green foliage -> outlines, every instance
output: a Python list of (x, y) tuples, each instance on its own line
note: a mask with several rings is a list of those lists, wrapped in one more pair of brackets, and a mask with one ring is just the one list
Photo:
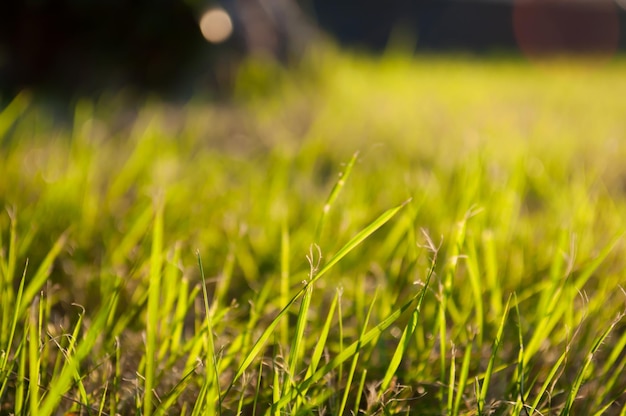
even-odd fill
[(53, 119), (24, 93), (0, 113), (0, 371), (0, 415), (108, 414), (434, 414), (619, 414), (626, 402), (626, 309), (624, 241), (626, 202), (624, 188), (626, 149), (624, 62), (619, 59), (600, 68), (581, 62), (553, 62), (536, 68), (522, 61), (386, 56), (380, 60), (316, 50), (293, 72), (250, 61), (242, 71), (232, 104), (193, 103), (180, 107), (149, 101), (136, 113), (113, 97), (77, 102), (72, 127)]

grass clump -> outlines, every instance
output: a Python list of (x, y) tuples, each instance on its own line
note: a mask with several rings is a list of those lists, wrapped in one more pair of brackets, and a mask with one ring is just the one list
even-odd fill
[(18, 96), (0, 115), (0, 311), (0, 414), (225, 414), (623, 414), (626, 392), (624, 241), (626, 202), (624, 184), (624, 64), (620, 59), (600, 69), (569, 61), (538, 69), (517, 60), (476, 61), (451, 58), (409, 59), (390, 55), (381, 60), (328, 54), (311, 57), (303, 69), (290, 73), (251, 62), (242, 72), (236, 96), (227, 106), (194, 102), (181, 107), (149, 101), (137, 109), (117, 104), (115, 97), (76, 102), (71, 126), (55, 120), (27, 95)]

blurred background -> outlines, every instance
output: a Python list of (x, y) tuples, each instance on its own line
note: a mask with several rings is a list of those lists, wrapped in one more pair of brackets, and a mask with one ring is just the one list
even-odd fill
[(103, 92), (123, 90), (140, 96), (155, 95), (168, 100), (186, 100), (197, 95), (215, 98), (229, 96), (239, 64), (250, 56), (275, 62), (288, 67), (306, 53), (310, 45), (324, 41), (373, 54), (380, 54), (391, 48), (399, 48), (409, 53), (457, 53), (488, 57), (495, 54), (521, 55), (531, 60), (567, 54), (584, 54), (600, 61), (606, 60), (625, 48), (626, 0), (389, 0), (384, 2), (371, 0), (233, 0), (212, 1), (181, 0), (27, 0), (2, 2), (0, 6), (0, 105), (5, 106), (19, 91), (27, 90), (40, 96), (63, 101), (78, 96), (97, 96)]

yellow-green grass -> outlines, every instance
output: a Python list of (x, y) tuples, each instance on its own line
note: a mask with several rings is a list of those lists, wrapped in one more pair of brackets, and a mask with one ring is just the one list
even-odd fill
[(95, 100), (76, 99), (72, 122), (55, 120), (31, 95), (21, 94), (0, 115), (0, 415), (107, 414), (435, 414), (625, 414), (626, 382), (626, 259), (623, 235), (626, 228), (626, 62), (620, 59), (602, 65), (564, 60), (536, 66), (519, 59), (384, 55), (381, 59), (326, 51), (315, 51), (291, 71), (260, 60), (243, 65), (231, 102), (209, 103), (198, 100), (181, 107), (152, 100), (137, 106), (119, 94)]

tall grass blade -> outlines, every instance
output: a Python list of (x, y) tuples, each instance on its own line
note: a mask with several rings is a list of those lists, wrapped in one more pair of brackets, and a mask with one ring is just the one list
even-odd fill
[(39, 406), (39, 401), (40, 365), (41, 367), (40, 355), (41, 341), (39, 328), (41, 323), (39, 319), (39, 297), (34, 299), (31, 305), (28, 318), (28, 367), (29, 387), (28, 392), (30, 413), (34, 415), (38, 414)]
[(333, 319), (335, 309), (338, 303), (339, 291), (337, 290), (329, 307), (326, 320), (320, 332), (313, 352), (311, 356), (311, 360), (305, 376), (306, 379), (311, 376), (316, 371), (324, 350)]
[(16, 384), (14, 412), (17, 415), (26, 414), (26, 401), (28, 396), (27, 391), (28, 380), (29, 378), (27, 374), (27, 363), (29, 354), (27, 350), (28, 346), (28, 331), (24, 330), (22, 335), (21, 342), (16, 351), (14, 356), (18, 357), (18, 366), (15, 384)]
[[(325, 322), (321, 329), (311, 356), (310, 362), (304, 377), (305, 379), (310, 377), (316, 371), (325, 348), (333, 319), (335, 310), (337, 306), (339, 297), (339, 290), (337, 290), (330, 305)], [(296, 405), (299, 408), (302, 403), (303, 397), (306, 397), (308, 389), (300, 389), (300, 393)]]
[(355, 400), (354, 407), (352, 413), (352, 414), (357, 415), (359, 414), (359, 411), (361, 399), (363, 395), (365, 383), (367, 375), (367, 369), (363, 369), (361, 377), (355, 396)]
[[(5, 248), (1, 237), (2, 233), (0, 231), (0, 268), (0, 301), (1, 305), (0, 328), (0, 349), (7, 352), (10, 351), (14, 334), (14, 327), (10, 330), (11, 321), (10, 317), (12, 317), (14, 322), (19, 316), (11, 311), (19, 310), (19, 306), (14, 304), (16, 302), (13, 283), (17, 259), (17, 236), (16, 225), (17, 221), (15, 209), (7, 209), (10, 221), (10, 226), (7, 257), (5, 262)], [(1, 375), (6, 364), (4, 362), (0, 368)], [(23, 279), (20, 285), (23, 286)], [(2, 394), (0, 392), (0, 399)]]
[(18, 310), (20, 316), (24, 311), (28, 304), (29, 305), (45, 283), (48, 278), (55, 259), (57, 258), (67, 241), (67, 233), (63, 233), (57, 240), (46, 256), (30, 281), (24, 290), (21, 306)]
[(526, 396), (525, 390), (526, 390), (525, 380), (526, 368), (526, 364), (524, 360), (524, 345), (522, 329), (522, 320), (517, 295), (514, 291), (513, 295), (514, 297), (514, 304), (517, 321), (518, 337), (519, 347), (517, 368), (514, 377), (518, 379), (517, 383), (518, 387), (517, 398), (515, 405), (514, 412), (520, 413), (527, 411), (525, 402)]
[(355, 354), (352, 357), (352, 363), (348, 373), (348, 377), (344, 387), (344, 394), (340, 405), (338, 414), (344, 414), (344, 410), (348, 399), (352, 383), (353, 378), (355, 373), (357, 364), (359, 359), (361, 347), (360, 343), (366, 333), (367, 326), (368, 326), (370, 317), (377, 297), (378, 291), (375, 291), (374, 295), (364, 321), (362, 330), (358, 340), (357, 341), (358, 345), (357, 345)]
[(386, 211), (366, 227), (358, 233), (331, 258), (325, 265), (287, 304), (272, 321), (257, 340), (251, 350), (246, 355), (230, 384), (229, 391), (235, 381), (239, 379), (258, 355), (278, 324), (280, 320), (287, 312), (294, 302), (303, 295), (309, 286), (313, 284), (324, 275), (337, 263), (357, 246), (394, 216), (408, 201), (407, 202)]
[[(212, 320), (212, 313), (209, 306), (209, 299), (206, 286), (207, 284), (201, 259), (199, 252), (196, 252), (201, 275), (205, 316), (205, 322), (207, 331), (206, 336), (206, 347), (207, 365), (205, 382), (207, 386), (206, 391), (207, 396), (203, 398), (206, 404), (206, 411), (208, 415), (215, 415), (216, 405), (221, 403), (219, 388), (219, 374), (218, 372)], [(218, 411), (221, 416), (221, 404)]]
[(485, 404), (494, 368), (495, 362), (499, 348), (502, 342), (502, 336), (507, 318), (512, 295), (510, 295), (507, 300), (499, 327), (492, 346), (492, 351), (485, 374), (478, 398), (478, 411), (480, 415), (484, 413)]
[[(289, 296), (290, 274), (290, 258), (291, 260), (289, 233), (288, 225), (286, 215), (281, 222), (281, 242), (280, 271), (280, 306), (283, 307), (288, 304)], [(287, 346), (289, 334), (289, 323), (287, 319), (283, 319), (281, 322), (281, 343)]]
[(143, 410), (144, 416), (151, 416), (153, 408), (153, 390), (156, 385), (157, 347), (157, 341), (159, 325), (161, 294), (162, 254), (163, 250), (163, 216), (164, 204), (162, 199), (158, 199), (155, 203), (154, 221), (150, 262), (150, 267), (146, 324), (146, 343), (144, 387)]
[[(296, 327), (289, 354), (287, 379), (285, 382), (283, 392), (281, 396), (289, 394), (289, 390), (293, 387), (295, 387), (297, 375), (297, 364), (301, 358), (301, 350), (304, 339), (304, 331), (306, 326), (306, 322), (311, 301), (313, 286), (308, 286), (303, 296), (296, 322)], [(280, 411), (279, 407), (276, 411)]]
[(95, 315), (88, 330), (86, 332), (81, 341), (76, 347), (76, 351), (67, 362), (56, 380), (50, 387), (43, 401), (39, 406), (37, 415), (42, 416), (49, 416), (53, 414), (63, 396), (70, 389), (72, 380), (78, 371), (83, 360), (91, 354), (94, 346), (102, 334), (106, 324), (107, 319), (112, 307), (117, 301), (115, 298), (119, 295), (114, 293), (106, 304)]
[(617, 324), (621, 322), (625, 315), (621, 313), (607, 328), (594, 339), (593, 344), (583, 363), (582, 364), (579, 369), (571, 389), (569, 390), (565, 404), (561, 414), (566, 416), (571, 413), (572, 407), (584, 380), (588, 377), (588, 371), (592, 363), (594, 356), (609, 335), (613, 330)]
[[(438, 293), (438, 298), (439, 302), (437, 315), (438, 337), (439, 345), (440, 381), (442, 385), (446, 385), (446, 349), (448, 344), (447, 340), (448, 336), (448, 326), (447, 315), (451, 313), (453, 308), (452, 300), (451, 296), (453, 283), (465, 238), (468, 214), (466, 214), (464, 218), (455, 224), (455, 233), (451, 245), (448, 259), (442, 280), (439, 282)], [(444, 389), (441, 389), (438, 394), (441, 403), (444, 404)]]
[(461, 402), (463, 398), (463, 394), (467, 385), (473, 345), (473, 342), (470, 342), (466, 347), (461, 366), (461, 372), (457, 386), (456, 391), (456, 395), (452, 409), (451, 415), (455, 416), (460, 414), (460, 408)]
[(448, 391), (446, 407), (446, 412), (452, 415), (453, 411), (454, 392), (456, 385), (456, 346), (452, 343), (451, 350), (450, 367), (448, 379)]
[[(14, 301), (15, 305), (15, 311), (10, 315), (6, 315), (3, 319), (7, 319), (12, 315), (12, 320), (11, 327), (6, 345), (0, 366), (0, 377), (3, 378), (0, 387), (0, 400), (4, 396), (9, 380), (9, 375), (12, 370), (9, 366), (9, 358), (11, 354), (12, 347), (20, 315), (16, 312), (21, 309), (21, 305), (23, 301), (23, 292), (26, 279), (26, 274), (28, 267), (28, 259), (26, 262), (23, 273), (16, 296)], [(19, 357), (16, 351), (15, 356)]]
[[(376, 326), (363, 335), (358, 341), (356, 341), (344, 349), (327, 363), (320, 368), (312, 375), (304, 380), (299, 386), (300, 390), (304, 390), (309, 388), (323, 378), (327, 374), (337, 368), (342, 364), (353, 356), (364, 347), (379, 338), (380, 334), (395, 322), (409, 309), (418, 298), (419, 293), (399, 308), (394, 310), (388, 317), (383, 320)], [(282, 407), (291, 400), (291, 397), (285, 396), (277, 403)]]
[(315, 244), (320, 244), (320, 240), (322, 231), (326, 222), (327, 216), (331, 208), (344, 186), (350, 175), (355, 163), (358, 158), (359, 152), (355, 152), (343, 171), (339, 173), (339, 177), (332, 189), (324, 205), (321, 216), (316, 229), (315, 240)]
[(413, 335), (416, 328), (421, 311), (423, 301), (426, 293), (429, 288), (431, 280), (434, 274), (435, 270), (437, 255), (436, 251), (434, 251), (430, 267), (427, 274), (426, 280), (420, 294), (414, 310), (407, 325), (403, 331), (402, 335), (394, 353), (390, 361), (385, 374), (382, 380), (379, 392), (379, 399), (384, 392), (388, 389), (405, 354), (406, 354), (413, 339)]
[(598, 268), (605, 260), (608, 256), (615, 248), (622, 239), (624, 235), (622, 232), (621, 234), (617, 235), (605, 246), (602, 249), (587, 266), (583, 268), (580, 273), (575, 280), (574, 287), (578, 288), (582, 288), (589, 279)]

